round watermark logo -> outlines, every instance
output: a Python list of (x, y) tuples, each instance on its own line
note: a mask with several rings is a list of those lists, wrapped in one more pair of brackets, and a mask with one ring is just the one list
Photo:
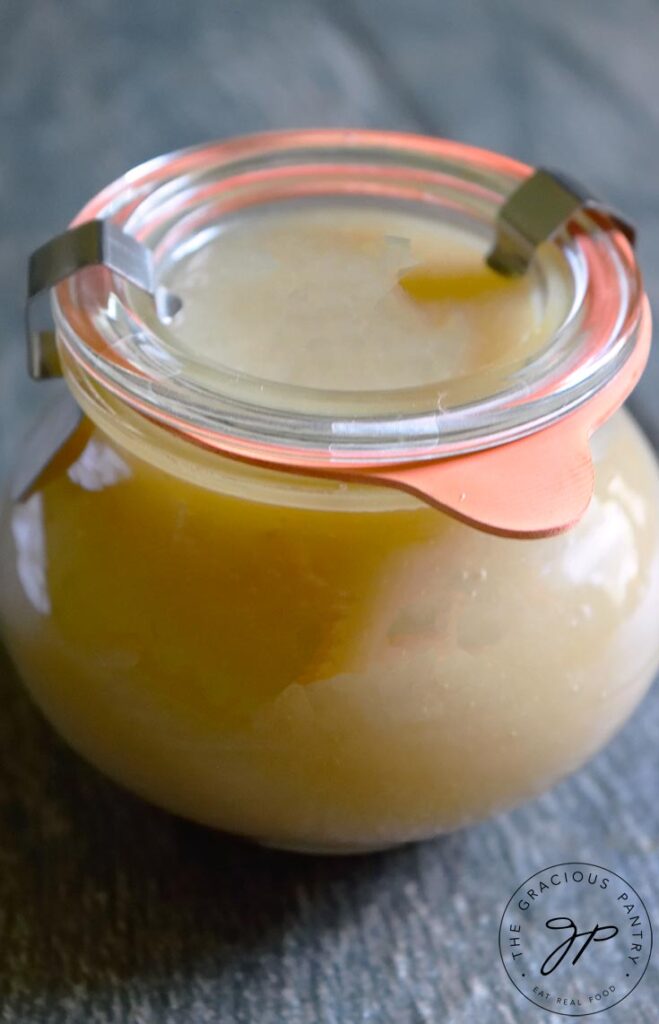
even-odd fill
[(594, 1014), (613, 1007), (629, 995), (641, 980), (649, 963), (652, 947), (652, 927), (643, 901), (634, 888), (615, 872), (594, 864), (574, 862), (550, 866), (536, 873), (519, 886), (505, 908), (499, 929), (499, 948), (504, 967), (512, 983), (529, 1001), (556, 1014), (575, 1016)]

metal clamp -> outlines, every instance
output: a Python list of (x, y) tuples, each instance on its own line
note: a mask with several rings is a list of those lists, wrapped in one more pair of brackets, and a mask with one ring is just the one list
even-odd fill
[(77, 271), (86, 267), (103, 265), (153, 297), (159, 317), (166, 323), (181, 307), (180, 299), (162, 287), (157, 286), (152, 252), (136, 239), (125, 232), (114, 221), (98, 219), (83, 223), (53, 238), (34, 252), (29, 259), (26, 323), (29, 374), (35, 380), (61, 376), (61, 372), (49, 304), (43, 302), (51, 288)]
[(539, 245), (553, 236), (579, 210), (593, 211), (622, 232), (633, 246), (636, 236), (635, 228), (617, 212), (592, 195), (584, 186), (561, 173), (538, 169), (517, 188), (500, 208), (497, 219), (497, 234), (495, 244), (487, 258), (487, 264), (496, 271), (507, 276), (521, 276), (526, 272)]

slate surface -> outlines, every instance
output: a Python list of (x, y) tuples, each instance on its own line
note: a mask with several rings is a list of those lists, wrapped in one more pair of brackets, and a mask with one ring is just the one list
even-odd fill
[[(0, 655), (0, 1020), (5, 1024), (117, 1024), (375, 1022), (386, 1024), (540, 1024), (553, 1018), (521, 999), (503, 973), (495, 942), (500, 914), (514, 887), (541, 866), (583, 858), (616, 869), (640, 889), (659, 927), (659, 807), (656, 799), (659, 696), (655, 692), (615, 742), (585, 770), (540, 800), (470, 831), (385, 855), (335, 861), (273, 854), (220, 838), (148, 808), (107, 783), (62, 747), (28, 704), (5, 657)], [(197, 0), (188, 4), (154, 0), (4, 0), (0, 8), (0, 193), (3, 219), (0, 235), (0, 463), (5, 467), (22, 429), (45, 393), (24, 379), (20, 324), (25, 255), (62, 226), (86, 198), (114, 176), (151, 155), (211, 137), (283, 126), (366, 125), (444, 134), (570, 170), (625, 209), (641, 226), (641, 253), (651, 294), (659, 297), (659, 4), (654, 0), (554, 0), (546, 5), (515, 0), (278, 0)], [(658, 957), (632, 997), (601, 1020), (643, 1024), (659, 1020)], [(631, 405), (656, 444), (659, 440), (657, 354)]]

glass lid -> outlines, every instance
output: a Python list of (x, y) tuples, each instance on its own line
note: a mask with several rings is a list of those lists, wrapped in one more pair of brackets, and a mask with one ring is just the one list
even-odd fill
[(453, 143), (381, 133), (325, 131), (266, 135), (175, 153), (137, 168), (95, 198), (77, 219), (110, 218), (153, 250), (158, 281), (181, 299), (181, 309), (164, 324), (149, 296), (103, 268), (88, 268), (58, 286), (53, 297), (62, 363), (82, 387), (100, 385), (153, 418), (209, 446), (255, 458), (312, 465), (417, 461), (468, 453), (521, 437), (552, 423), (599, 391), (626, 361), (636, 342), (642, 287), (628, 240), (582, 212), (550, 242), (541, 244), (526, 274), (508, 279), (486, 266), (500, 205), (531, 170), (508, 159)]

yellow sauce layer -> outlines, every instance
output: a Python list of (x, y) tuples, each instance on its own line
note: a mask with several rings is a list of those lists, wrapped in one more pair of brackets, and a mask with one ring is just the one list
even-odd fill
[[(152, 444), (164, 461), (159, 468), (96, 430), (25, 504), (6, 511), (0, 536), (0, 602), (10, 648), (37, 701), (67, 740), (111, 776), (164, 807), (208, 824), (283, 846), (340, 850), (386, 845), (451, 829), (537, 792), (572, 770), (601, 745), (631, 712), (653, 675), (659, 651), (659, 486), (654, 458), (630, 418), (620, 413), (596, 437), (596, 494), (584, 521), (563, 537), (523, 542), (485, 535), (395, 492), (328, 482), (311, 483), (234, 464), (218, 456), (190, 452), (214, 477), (214, 488), (184, 479), (175, 470), (187, 445), (169, 440), (156, 429), (143, 439), (143, 456)], [(277, 476), (279, 497), (273, 505), (273, 476)], [(230, 493), (248, 489), (250, 501)]]

